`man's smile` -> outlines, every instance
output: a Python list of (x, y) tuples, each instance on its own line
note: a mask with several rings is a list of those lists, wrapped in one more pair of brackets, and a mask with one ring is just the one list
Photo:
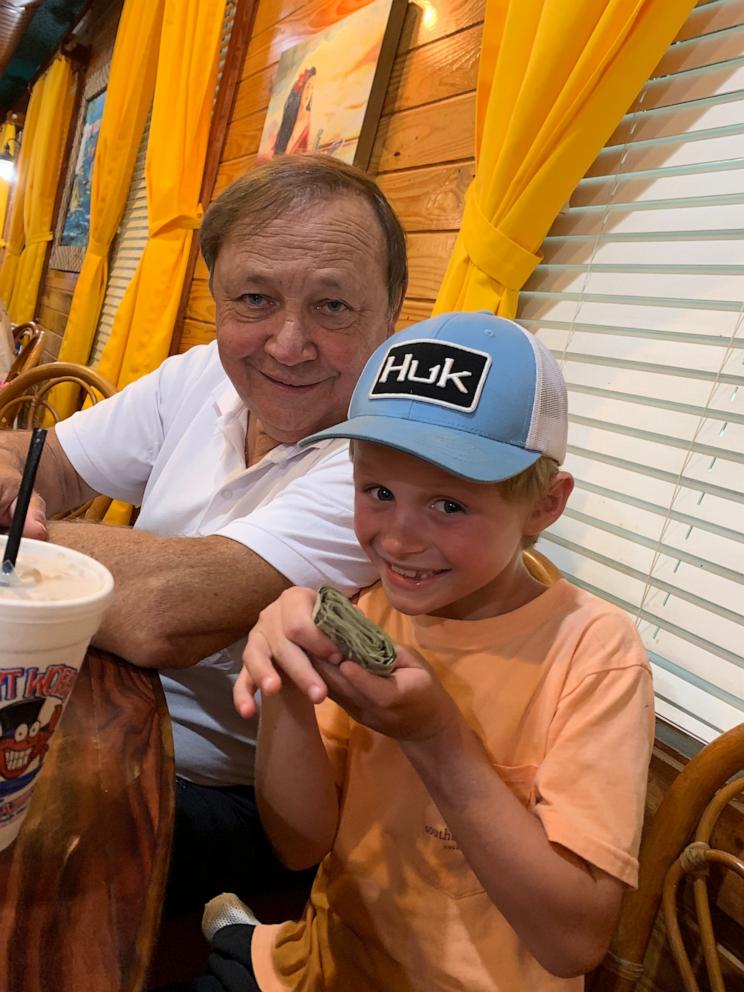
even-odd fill
[(304, 391), (308, 391), (327, 380), (319, 380), (311, 382), (294, 382), (271, 375), (261, 370), (257, 369), (259, 374), (275, 385), (288, 390), (300, 392)]

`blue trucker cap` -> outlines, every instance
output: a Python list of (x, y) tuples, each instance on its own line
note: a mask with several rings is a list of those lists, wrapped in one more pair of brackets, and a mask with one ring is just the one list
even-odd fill
[(486, 312), (442, 314), (412, 326), (392, 336), (375, 350), (362, 372), (352, 396), (346, 421), (305, 438), (301, 445), (328, 438), (345, 438), (363, 440), (386, 445), (426, 460), (456, 475), (478, 482), (497, 482), (519, 474), (545, 454), (562, 464), (566, 454), (567, 406), (565, 383), (557, 363), (545, 345), (513, 321)]

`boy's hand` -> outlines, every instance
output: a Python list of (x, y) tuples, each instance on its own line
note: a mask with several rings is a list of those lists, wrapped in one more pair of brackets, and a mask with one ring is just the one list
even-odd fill
[(243, 668), (233, 689), (234, 704), (242, 717), (249, 718), (256, 714), (255, 693), (260, 690), (264, 696), (276, 695), (284, 685), (294, 685), (313, 703), (320, 703), (328, 694), (326, 684), (310, 657), (336, 663), (342, 660), (338, 648), (320, 631), (311, 618), (316, 595), (312, 589), (294, 587), (287, 590), (273, 603), (261, 612), (257, 623), (250, 632), (243, 656)]
[(396, 646), (397, 658), (395, 671), (387, 678), (382, 678), (347, 660), (339, 664), (316, 657), (315, 663), (326, 684), (330, 697), (360, 723), (373, 730), (400, 741), (424, 741), (438, 735), (452, 726), (461, 718), (460, 711), (428, 664), (414, 650)]

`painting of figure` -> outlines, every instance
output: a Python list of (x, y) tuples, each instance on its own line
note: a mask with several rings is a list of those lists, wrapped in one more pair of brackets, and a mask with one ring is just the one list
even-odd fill
[(68, 206), (59, 243), (64, 246), (85, 247), (88, 239), (89, 228), (92, 170), (102, 117), (105, 98), (105, 89), (87, 101), (85, 109), (83, 129), (74, 171)]
[(406, 0), (376, 0), (374, 2), (281, 54), (261, 139), (257, 161), (265, 161), (277, 155), (310, 152), (328, 153), (348, 162), (363, 166), (367, 163), (405, 12)]

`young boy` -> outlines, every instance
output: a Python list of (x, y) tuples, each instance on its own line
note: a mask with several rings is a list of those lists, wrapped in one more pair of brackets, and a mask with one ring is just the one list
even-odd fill
[(310, 620), (315, 592), (294, 588), (265, 611), (250, 636), (234, 698), (243, 716), (255, 713), (254, 692), (263, 693), (256, 782), (262, 819), (279, 856), (293, 869), (322, 862), (303, 920), (277, 926), (226, 929), (217, 934), (237, 938), (244, 967), (240, 979), (197, 987), (306, 992), (450, 992), (541, 992), (583, 989), (583, 974), (599, 964), (611, 936), (623, 890), (636, 884), (638, 847), (653, 729), (653, 700), (648, 662), (632, 622), (623, 612), (562, 580), (546, 588), (527, 572), (521, 551), (561, 515), (574, 482), (558, 468), (566, 453), (566, 397), (561, 373), (547, 349), (515, 323), (483, 313), (438, 316), (394, 336), (372, 355), (355, 390), (346, 422), (315, 436), (352, 438), (356, 536), (380, 574), (380, 584), (360, 597), (359, 609), (385, 629), (397, 646), (397, 667), (384, 679), (345, 659)]

